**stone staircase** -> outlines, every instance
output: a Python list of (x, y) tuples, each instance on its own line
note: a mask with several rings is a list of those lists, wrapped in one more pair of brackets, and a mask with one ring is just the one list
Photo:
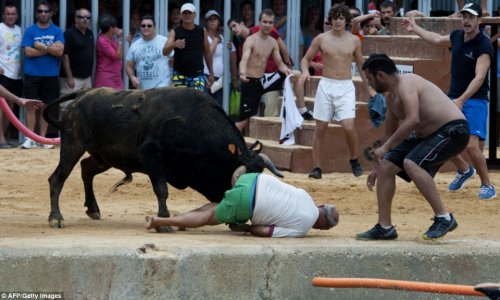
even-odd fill
[[(435, 83), (444, 91), (448, 89), (450, 78), (450, 68), (451, 54), (448, 49), (435, 47), (428, 44), (417, 36), (407, 34), (401, 26), (401, 18), (394, 18), (391, 29), (394, 35), (390, 36), (365, 36), (363, 40), (363, 53), (366, 59), (371, 53), (387, 53), (403, 70), (409, 70)], [(248, 136), (246, 140), (249, 144), (257, 140), (261, 141), (264, 145), (264, 151), (280, 169), (293, 172), (304, 173), (310, 172), (314, 166), (312, 160), (312, 143), (315, 125), (315, 121), (304, 121), (302, 129), (296, 130), (295, 137), (296, 145), (279, 145), (279, 140), (281, 125), (279, 117), (251, 117)], [(369, 118), (367, 103), (369, 97), (363, 86), (359, 77), (353, 77), (356, 89), (356, 115), (355, 124), (358, 135), (358, 153), (361, 164), (366, 172), (372, 169), (370, 150), (377, 146), (384, 133), (384, 126), (377, 128), (372, 128)], [(348, 151), (343, 130), (339, 124), (330, 124), (327, 130), (321, 162), (321, 166), (324, 173), (337, 172), (351, 172)], [(441, 18), (421, 18), (416, 21), (421, 26), (432, 31), (443, 34), (449, 33), (452, 29), (461, 27), (461, 19)], [(305, 86), (306, 105), (312, 110), (314, 105), (314, 98), (320, 78), (313, 76)], [(441, 169), (447, 171), (455, 169), (448, 163)]]

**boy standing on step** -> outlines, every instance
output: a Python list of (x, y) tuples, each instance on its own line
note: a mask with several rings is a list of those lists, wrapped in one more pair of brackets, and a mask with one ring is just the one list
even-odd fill
[(454, 180), (449, 185), (449, 191), (456, 191), (462, 188), (467, 180), (474, 176), (477, 171), (481, 180), (479, 199), (486, 200), (496, 197), (496, 191), (490, 181), (486, 161), (480, 146), (480, 141), (486, 140), (488, 107), (488, 95), (489, 87), (487, 77), (493, 55), (493, 48), (489, 39), (479, 27), (482, 21), (482, 9), (478, 4), (467, 3), (459, 13), (462, 15), (462, 23), (463, 29), (454, 30), (448, 35), (444, 36), (425, 30), (416, 24), (413, 18), (403, 20), (402, 26), (409, 32), (413, 32), (431, 44), (447, 48), (451, 47), (452, 54), (451, 65), (451, 81), (448, 96), (462, 111), (466, 117), (470, 127), (470, 137), (468, 145), (465, 151), (471, 159), (473, 166), (471, 166), (459, 155), (451, 160), (458, 170)]
[[(313, 117), (317, 120), (313, 141), (313, 162), (315, 167), (308, 176), (317, 179), (322, 178), (320, 163), (324, 138), (327, 127), (332, 120), (339, 121), (344, 131), (349, 152), (352, 171), (355, 176), (361, 176), (364, 172), (358, 160), (358, 139), (354, 124), (356, 95), (351, 72), (351, 66), (353, 57), (367, 90), (366, 79), (360, 70), (363, 63), (363, 58), (360, 39), (345, 30), (345, 26), (350, 23), (351, 18), (348, 6), (337, 4), (329, 10), (328, 21), (333, 25), (330, 30), (319, 35), (315, 38), (301, 62), (302, 75), (299, 80), (299, 85), (303, 85), (310, 77), (309, 69), (310, 63), (317, 53), (321, 51), (323, 63), (323, 73), (316, 92)], [(370, 95), (374, 96), (375, 92), (370, 89)]]
[[(266, 92), (273, 89), (275, 82), (280, 82), (281, 77), (290, 75), (292, 72), (283, 61), (280, 54), (278, 43), (274, 38), (270, 37), (270, 34), (273, 29), (274, 23), (274, 13), (269, 9), (264, 9), (260, 16), (260, 28), (258, 32), (247, 37), (243, 46), (243, 51), (241, 60), (239, 65), (241, 85), (240, 116), (235, 125), (241, 132), (245, 128), (248, 122), (249, 118), (257, 113), (260, 99), (261, 96)], [(268, 60), (271, 55), (276, 63), (278, 70), (283, 74), (277, 73), (270, 76), (265, 76), (265, 70)]]

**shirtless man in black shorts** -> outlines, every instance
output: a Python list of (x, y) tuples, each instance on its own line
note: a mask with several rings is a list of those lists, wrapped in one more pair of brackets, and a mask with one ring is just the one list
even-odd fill
[(370, 85), (379, 93), (388, 92), (387, 100), (386, 132), (383, 145), (374, 151), (375, 168), (369, 175), (367, 179), (368, 190), (372, 190), (375, 183), (377, 196), (378, 210), (378, 223), (371, 229), (366, 232), (358, 234), (356, 238), (362, 240), (388, 240), (397, 238), (397, 233), (391, 219), (391, 206), (396, 186), (396, 175), (407, 181), (413, 180), (415, 184), (430, 205), (434, 212), (434, 222), (428, 230), (422, 235), (423, 239), (437, 239), (458, 227), (455, 219), (444, 206), (439, 196), (433, 177), (441, 166), (449, 159), (461, 152), (467, 145), (469, 138), (469, 128), (464, 116), (458, 107), (434, 84), (415, 74), (398, 75), (394, 62), (384, 54), (372, 54), (365, 62), (362, 67)]
[(277, 65), (280, 72), (287, 75), (291, 74), (291, 70), (286, 66), (281, 58), (278, 45), (275, 39), (271, 38), (269, 35), (273, 28), (274, 24), (274, 13), (269, 9), (264, 9), (260, 16), (260, 30), (246, 39), (243, 48), (243, 52), (239, 67), (240, 71), (241, 88), (240, 115), (238, 120), (235, 125), (241, 132), (246, 127), (249, 118), (257, 113), (260, 99), (263, 94), (274, 89), (278, 89), (276, 85), (282, 83), (282, 76), (278, 73), (274, 73), (275, 78), (269, 78), (264, 76), (267, 63), (269, 57), (271, 54)]

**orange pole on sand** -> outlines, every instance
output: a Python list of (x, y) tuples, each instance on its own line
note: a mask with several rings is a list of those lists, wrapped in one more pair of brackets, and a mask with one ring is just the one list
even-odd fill
[(446, 294), (473, 296), (481, 296), (486, 297), (483, 293), (476, 291), (473, 286), (435, 283), (425, 282), (417, 282), (397, 280), (366, 278), (335, 278), (315, 277), (312, 281), (312, 285), (318, 287), (349, 288), (371, 288), (386, 289), (399, 290)]
[(60, 138), (48, 138), (40, 136), (34, 133), (28, 129), (25, 125), (20, 122), (11, 110), (6, 101), (3, 97), (0, 97), (0, 110), (3, 110), (6, 115), (15, 127), (19, 130), (25, 135), (31, 139), (37, 142), (47, 144), (53, 144), (55, 145), (60, 144)]

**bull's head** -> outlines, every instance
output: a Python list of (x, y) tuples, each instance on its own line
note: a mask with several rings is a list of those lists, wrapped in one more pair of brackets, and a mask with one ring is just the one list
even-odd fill
[(262, 170), (262, 161), (264, 167), (268, 169), (275, 175), (281, 178), (284, 177), (267, 155), (259, 152), (262, 150), (262, 142), (257, 141), (248, 148), (254, 153), (253, 159), (243, 163), (243, 165), (239, 167), (234, 171), (231, 182), (232, 186), (233, 186), (238, 178), (243, 174), (247, 173), (247, 171), (254, 172), (254, 170)]

